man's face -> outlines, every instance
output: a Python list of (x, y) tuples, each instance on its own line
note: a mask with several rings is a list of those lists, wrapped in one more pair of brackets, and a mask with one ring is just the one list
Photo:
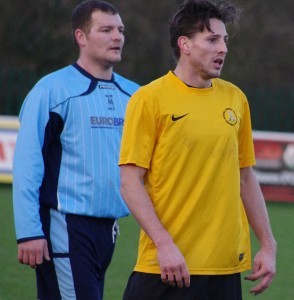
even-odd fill
[(85, 42), (81, 48), (82, 53), (89, 60), (99, 64), (105, 67), (110, 67), (121, 61), (121, 54), (124, 43), (124, 26), (120, 17), (118, 14), (113, 15), (104, 13), (100, 11), (95, 11), (92, 15), (92, 20), (91, 25), (89, 31), (85, 33)]
[(211, 79), (220, 77), (222, 68), (224, 63), (225, 57), (228, 51), (227, 47), (228, 37), (224, 23), (220, 20), (212, 18), (214, 19), (210, 19), (210, 23), (211, 31), (206, 29), (202, 32), (196, 33), (192, 38), (188, 39), (189, 51), (188, 60), (191, 67), (191, 71), (202, 80), (206, 81)]

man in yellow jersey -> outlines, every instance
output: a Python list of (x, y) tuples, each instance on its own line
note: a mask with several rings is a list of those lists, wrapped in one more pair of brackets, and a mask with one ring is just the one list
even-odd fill
[(121, 190), (123, 197), (141, 227), (137, 262), (124, 293), (124, 300), (171, 300), (178, 299), (193, 300), (242, 300), (240, 273), (251, 268), (250, 238), (248, 220), (259, 241), (261, 248), (255, 257), (252, 272), (246, 279), (259, 282), (249, 291), (256, 295), (262, 293), (270, 284), (275, 274), (276, 243), (272, 234), (264, 199), (252, 168), (255, 162), (249, 107), (246, 97), (239, 88), (229, 82), (219, 79), (227, 52), (228, 36), (225, 23), (236, 23), (240, 11), (227, 1), (187, 0), (179, 8), (170, 25), (170, 43), (177, 62), (175, 70), (139, 89), (131, 98), (127, 108), (119, 163), (121, 170)]

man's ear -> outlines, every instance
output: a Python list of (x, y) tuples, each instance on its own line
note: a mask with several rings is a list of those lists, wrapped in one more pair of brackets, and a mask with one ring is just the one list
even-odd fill
[(189, 39), (185, 36), (180, 36), (178, 39), (178, 46), (180, 50), (180, 52), (181, 52), (187, 55), (190, 53), (189, 44)]
[(86, 42), (86, 33), (80, 29), (76, 29), (75, 33), (75, 37), (76, 41), (78, 44), (78, 45), (82, 47), (85, 46)]

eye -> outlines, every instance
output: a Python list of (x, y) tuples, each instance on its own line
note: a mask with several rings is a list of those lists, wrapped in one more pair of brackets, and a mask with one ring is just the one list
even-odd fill
[(212, 37), (214, 38), (210, 38), (209, 41), (212, 43), (216, 43), (218, 40), (219, 39)]
[(106, 27), (102, 27), (101, 26), (100, 31), (103, 32), (107, 33), (111, 31), (113, 29), (109, 26), (104, 26)]

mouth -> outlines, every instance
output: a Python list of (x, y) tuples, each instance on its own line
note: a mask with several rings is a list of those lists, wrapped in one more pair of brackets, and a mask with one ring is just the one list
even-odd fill
[(224, 58), (218, 58), (213, 61), (213, 62), (216, 68), (217, 69), (221, 69), (223, 66), (224, 62)]
[(110, 48), (110, 50), (119, 51), (121, 51), (121, 47), (119, 46), (114, 46)]

